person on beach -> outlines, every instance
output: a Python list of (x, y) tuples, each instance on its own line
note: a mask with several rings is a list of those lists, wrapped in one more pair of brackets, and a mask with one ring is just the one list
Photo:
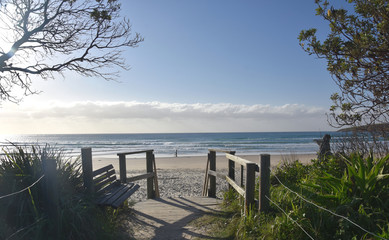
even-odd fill
[(176, 148), (175, 153), (175, 157), (178, 157), (178, 150)]

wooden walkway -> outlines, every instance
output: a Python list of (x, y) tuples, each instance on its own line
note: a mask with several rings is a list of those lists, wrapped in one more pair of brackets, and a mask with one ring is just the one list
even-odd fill
[(167, 239), (171, 240), (178, 239), (191, 239), (195, 238), (202, 239), (213, 239), (200, 231), (189, 226), (188, 225), (190, 222), (206, 214), (217, 213), (221, 200), (205, 197), (183, 197), (179, 198), (167, 198), (149, 199), (146, 201), (135, 204), (134, 209), (134, 217), (133, 221), (135, 234), (135, 239), (151, 239), (155, 240), (160, 239)]

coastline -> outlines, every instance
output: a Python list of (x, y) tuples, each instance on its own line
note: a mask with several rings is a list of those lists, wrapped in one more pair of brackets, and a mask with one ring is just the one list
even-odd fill
[[(180, 197), (190, 197), (201, 196), (204, 182), (204, 177), (207, 160), (207, 156), (192, 156), (170, 157), (159, 157), (155, 157), (157, 171), (159, 190), (161, 198)], [(293, 154), (277, 155), (273, 154), (270, 158), (272, 168), (284, 161), (298, 160), (307, 165), (311, 160), (316, 158), (317, 154)], [(145, 157), (141, 158), (130, 158), (126, 159), (127, 177), (136, 176), (146, 173), (146, 162)], [(95, 156), (93, 159), (93, 169), (97, 169), (105, 166), (109, 164), (113, 165), (118, 175), (119, 171), (119, 158)], [(136, 182), (140, 185), (140, 189), (131, 196), (131, 200), (137, 202), (147, 200), (147, 181), (141, 180)], [(216, 160), (216, 167), (217, 171), (227, 174), (228, 161), (224, 154), (218, 154)], [(227, 181), (217, 178), (217, 197), (222, 198), (223, 192), (228, 189)], [(260, 155), (236, 155), (242, 158), (258, 163)]]
[[(207, 161), (207, 155), (203, 156), (189, 156), (167, 157), (160, 157), (156, 156), (155, 158), (157, 170), (160, 169), (188, 169), (205, 170)], [(284, 160), (298, 160), (303, 163), (309, 163), (311, 159), (314, 159), (318, 156), (315, 154), (274, 154), (270, 156), (271, 162), (271, 166), (276, 166)], [(111, 163), (118, 172), (119, 169), (119, 162), (118, 157), (113, 157), (93, 156), (93, 169), (97, 169), (105, 166)], [(126, 162), (127, 172), (133, 171), (146, 170), (146, 164), (145, 157), (135, 158), (131, 158), (127, 157)], [(217, 169), (227, 169), (228, 162), (226, 157), (222, 154), (218, 154), (216, 160), (217, 158)], [(240, 157), (250, 161), (258, 163), (260, 156), (258, 155), (236, 154)]]

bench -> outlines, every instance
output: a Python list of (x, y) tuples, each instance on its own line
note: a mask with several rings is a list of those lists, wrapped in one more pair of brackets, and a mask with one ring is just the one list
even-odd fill
[(92, 172), (93, 183), (95, 192), (98, 196), (97, 200), (97, 204), (103, 206), (110, 206), (114, 208), (117, 208), (123, 204), (133, 193), (139, 189), (139, 185), (132, 183), (123, 183), (116, 179), (116, 174), (112, 164), (104, 167), (96, 170)]

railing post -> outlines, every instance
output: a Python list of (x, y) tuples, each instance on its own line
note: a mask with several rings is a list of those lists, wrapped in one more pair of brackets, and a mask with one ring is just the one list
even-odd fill
[(256, 164), (254, 163), (247, 163), (246, 166), (246, 175), (245, 194), (245, 215), (247, 212), (251, 207), (252, 206), (254, 206), (254, 202), (255, 184), (255, 174)]
[[(228, 175), (231, 179), (235, 181), (235, 162), (232, 160), (228, 159), (228, 168), (229, 170)], [(234, 155), (235, 155), (235, 151), (230, 151), (229, 154)], [(233, 189), (234, 188), (230, 185), (229, 184), (229, 189)]]
[(206, 167), (205, 174), (203, 189), (202, 196), (207, 196), (208, 194), (208, 182), (209, 178), (208, 173), (210, 157), (209, 156), (209, 152), (208, 154)]
[[(211, 197), (216, 197), (216, 176), (214, 176), (210, 175), (209, 178), (210, 187), (208, 192), (208, 196)], [(216, 153), (215, 151), (211, 151), (209, 152), (210, 170), (215, 171), (216, 171)]]
[(268, 154), (261, 154), (260, 157), (260, 177), (259, 198), (259, 211), (262, 212), (268, 212), (269, 208), (269, 201), (266, 197), (266, 196), (270, 198), (270, 155)]
[(84, 187), (85, 187), (87, 192), (89, 193), (93, 193), (94, 189), (93, 188), (93, 178), (92, 174), (93, 170), (92, 165), (92, 149), (90, 148), (82, 148), (81, 151), (82, 164), (83, 174)]
[(59, 197), (58, 192), (57, 173), (56, 168), (57, 164), (55, 159), (46, 159), (46, 156), (42, 156), (43, 169), (45, 177), (44, 183), (45, 189), (44, 194), (45, 196), (47, 213), (50, 221), (53, 227), (53, 235), (54, 239), (58, 239), (59, 235), (59, 229), (60, 225), (59, 221), (59, 208), (58, 203)]
[[(153, 183), (154, 183), (154, 179), (152, 178), (147, 178), (147, 198), (150, 199), (155, 198), (155, 193)], [(146, 154), (146, 169), (147, 173), (153, 173), (153, 166), (152, 151), (147, 151)]]
[(240, 180), (241, 187), (244, 187), (244, 167), (242, 164), (240, 167), (241, 182)]
[(155, 193), (155, 197), (158, 198), (160, 197), (158, 182), (157, 170), (155, 161), (155, 157), (154, 153), (151, 153), (152, 160), (153, 164), (153, 168), (154, 170), (153, 169), (155, 176), (154, 174), (154, 179)]
[(126, 155), (124, 154), (119, 154), (119, 166), (120, 180), (121, 182), (126, 183), (127, 181), (126, 164)]
[[(228, 174), (229, 178), (235, 181), (235, 162), (232, 160), (228, 159)], [(234, 188), (230, 185), (229, 184), (229, 189), (233, 189)]]

